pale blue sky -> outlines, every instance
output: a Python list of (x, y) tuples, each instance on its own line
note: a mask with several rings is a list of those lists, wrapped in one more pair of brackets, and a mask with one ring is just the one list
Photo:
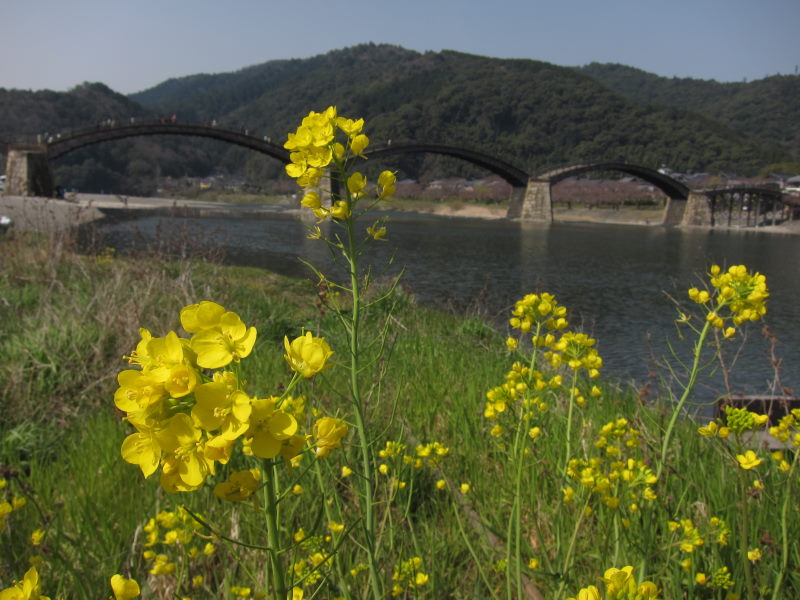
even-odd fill
[(3, 0), (0, 4), (0, 88), (66, 90), (84, 81), (101, 81), (122, 94), (144, 90), (167, 79), (197, 73), (224, 72), (275, 59), (304, 58), (364, 42), (389, 43), (420, 51), (449, 49), (487, 56), (536, 59), (570, 67), (596, 61), (631, 65), (660, 75), (735, 81), (759, 79), (769, 75), (794, 73), (800, 61), (800, 0), (350, 0), (225, 0)]

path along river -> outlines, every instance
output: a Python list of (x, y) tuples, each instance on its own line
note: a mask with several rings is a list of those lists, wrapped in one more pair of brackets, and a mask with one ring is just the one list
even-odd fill
[[(744, 264), (767, 275), (771, 294), (766, 321), (779, 340), (775, 353), (783, 360), (782, 385), (799, 388), (800, 380), (800, 236), (771, 234), (757, 231), (704, 231), (625, 225), (556, 223), (549, 227), (507, 221), (394, 214), (390, 216), (388, 242), (372, 244), (374, 272), (388, 277), (406, 268), (401, 281), (423, 303), (476, 311), (503, 327), (514, 301), (527, 292), (550, 291), (570, 310), (570, 321), (597, 338), (606, 374), (642, 385), (653, 370), (653, 360), (669, 354), (668, 338), (685, 356), (691, 340), (679, 341), (675, 323), (676, 311), (667, 294), (690, 306), (685, 290), (699, 283), (712, 262), (723, 265)], [(225, 262), (261, 267), (294, 277), (311, 276), (300, 257), (331, 272), (329, 254), (321, 241), (306, 239), (306, 224), (288, 212), (275, 211), (257, 219), (148, 217), (101, 226), (99, 243), (124, 252), (158, 242), (188, 240), (182, 251), (206, 253), (213, 248), (223, 249)], [(775, 375), (759, 325), (747, 329), (747, 342), (734, 368), (732, 380), (737, 391), (747, 393), (767, 393)], [(733, 359), (739, 346), (737, 342), (725, 343), (727, 360)], [(715, 383), (706, 396), (722, 391), (719, 377), (711, 377)]]

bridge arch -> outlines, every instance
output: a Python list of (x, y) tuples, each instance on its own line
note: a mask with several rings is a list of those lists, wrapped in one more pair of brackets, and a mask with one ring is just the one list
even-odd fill
[(285, 164), (289, 162), (289, 152), (281, 146), (243, 132), (206, 124), (173, 122), (169, 121), (153, 121), (151, 122), (141, 122), (111, 126), (100, 125), (96, 127), (78, 131), (51, 141), (46, 144), (48, 158), (52, 160), (84, 147), (99, 143), (132, 137), (151, 135), (175, 135), (204, 137), (223, 141), (265, 154), (280, 161)]
[(665, 193), (669, 198), (677, 200), (687, 200), (689, 193), (689, 187), (683, 182), (648, 167), (620, 161), (601, 161), (597, 162), (585, 163), (563, 167), (540, 174), (534, 177), (538, 181), (547, 181), (552, 185), (572, 176), (591, 171), (618, 171), (641, 179), (657, 187)]
[(397, 154), (422, 153), (428, 153), (444, 155), (461, 159), (488, 170), (504, 179), (515, 188), (525, 188), (530, 177), (528, 173), (504, 161), (478, 151), (448, 145), (428, 143), (405, 142), (403, 143), (394, 143), (373, 147), (365, 152), (365, 156), (377, 158)]

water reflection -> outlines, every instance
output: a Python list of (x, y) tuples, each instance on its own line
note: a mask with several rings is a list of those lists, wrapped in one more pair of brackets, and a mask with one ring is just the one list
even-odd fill
[[(771, 291), (768, 320), (782, 342), (777, 353), (785, 359), (784, 384), (800, 384), (800, 306), (795, 299), (800, 296), (800, 238), (756, 232), (704, 231), (590, 224), (556, 224), (546, 227), (515, 222), (391, 215), (388, 242), (375, 244), (372, 261), (376, 276), (394, 276), (405, 266), (403, 284), (413, 290), (420, 302), (453, 307), (458, 310), (480, 306), (486, 315), (502, 325), (513, 302), (526, 292), (551, 291), (571, 312), (571, 319), (596, 337), (609, 374), (642, 381), (650, 369), (651, 357), (668, 353), (665, 337), (676, 338), (675, 311), (667, 294), (684, 301), (687, 288), (697, 283), (712, 261), (726, 265), (743, 263), (766, 274)], [(298, 256), (342, 277), (345, 271), (333, 265), (326, 244), (306, 238), (308, 224), (278, 213), (269, 219), (169, 219), (169, 228), (188, 227), (196, 232), (192, 237), (206, 248), (223, 245), (227, 262), (261, 267), (294, 277), (312, 276)], [(750, 342), (737, 365), (733, 384), (744, 391), (763, 392), (773, 373), (766, 356), (768, 348), (756, 328), (751, 328)], [(162, 218), (151, 217), (102, 227), (102, 243), (122, 251), (139, 248), (156, 237)], [(335, 225), (325, 224), (329, 236), (337, 230)]]

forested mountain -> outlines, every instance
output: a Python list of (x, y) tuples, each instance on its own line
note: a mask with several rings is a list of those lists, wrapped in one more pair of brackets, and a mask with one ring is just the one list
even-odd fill
[[(678, 171), (728, 171), (750, 174), (771, 163), (793, 159), (797, 151), (798, 103), (778, 95), (776, 89), (796, 90), (798, 78), (772, 78), (747, 84), (724, 84), (690, 80), (677, 91), (664, 90), (667, 80), (622, 66), (592, 65), (579, 69), (530, 60), (493, 59), (450, 51), (419, 53), (394, 46), (365, 44), (306, 59), (271, 61), (230, 73), (193, 75), (168, 81), (126, 98), (99, 84), (85, 84), (65, 93), (0, 90), (0, 138), (56, 132), (91, 125), (106, 119), (174, 115), (181, 121), (213, 121), (281, 142), (307, 112), (335, 104), (343, 115), (365, 117), (372, 142), (417, 141), (458, 145), (493, 154), (531, 172), (566, 163), (591, 159), (626, 159), (655, 167), (665, 164)], [(80, 150), (58, 160), (56, 174), (59, 185), (139, 194), (153, 190), (158, 176), (205, 175), (215, 171), (243, 173), (256, 184), (281, 175), (282, 168), (273, 160), (217, 141), (166, 137), (123, 140)], [(401, 170), (400, 176), (427, 179), (444, 176), (486, 174), (461, 161), (429, 155), (398, 157), (390, 166)], [(748, 103), (781, 106), (780, 118), (747, 109)], [(667, 101), (695, 89), (694, 101)]]
[(610, 89), (639, 104), (645, 105), (668, 106), (692, 111), (719, 122), (734, 130), (781, 148), (795, 161), (800, 161), (800, 78), (796, 75), (776, 75), (752, 82), (730, 83), (684, 78), (672, 78), (660, 77), (625, 65), (592, 63), (578, 70), (592, 77)]

